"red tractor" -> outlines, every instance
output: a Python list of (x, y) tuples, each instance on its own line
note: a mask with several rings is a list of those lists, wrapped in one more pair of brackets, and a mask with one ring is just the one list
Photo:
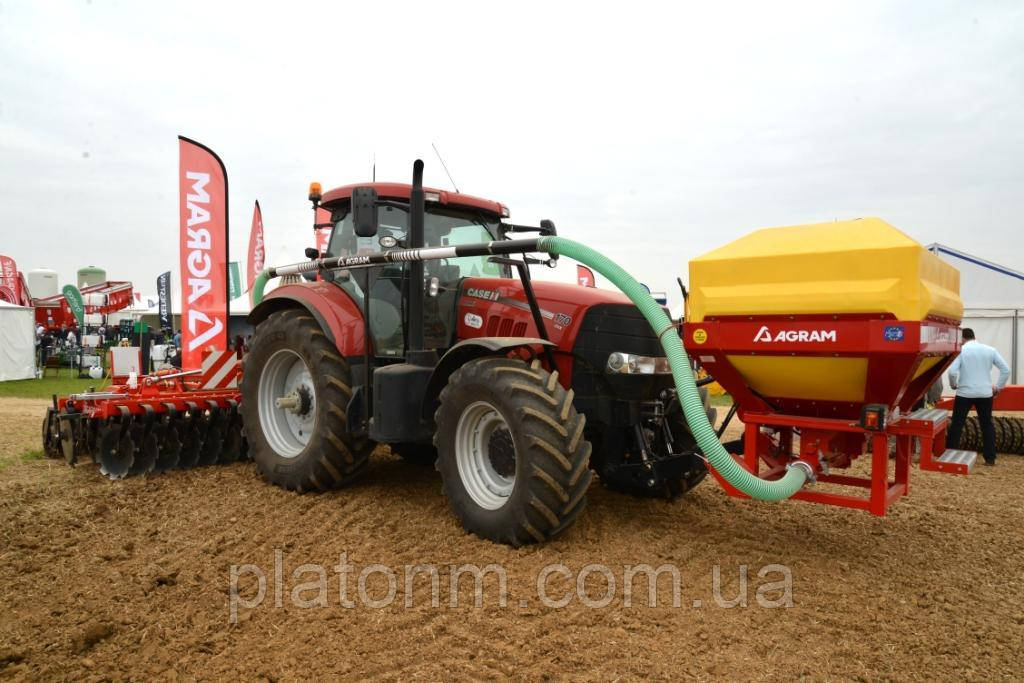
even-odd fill
[[(686, 426), (661, 347), (645, 319), (621, 293), (530, 279), (530, 264), (554, 265), (512, 248), (530, 241), (509, 237), (518, 233), (556, 234), (550, 220), (535, 228), (507, 223), (508, 209), (496, 201), (422, 187), (422, 162), (416, 163), (412, 185), (392, 183), (344, 186), (325, 193), (311, 185), (310, 201), (330, 214), (333, 228), (326, 255), (307, 250), (310, 262), (278, 269), (274, 275), (301, 273), (309, 280), (277, 287), (253, 309), (248, 320), (257, 327), (242, 372), (242, 410), (250, 454), (269, 481), (295, 491), (316, 491), (347, 484), (362, 473), (376, 444), (385, 444), (410, 463), (435, 464), (453, 509), (465, 528), (485, 538), (517, 546), (546, 540), (571, 525), (583, 509), (593, 469), (608, 488), (640, 495), (678, 496), (705, 479), (706, 467)], [(397, 263), (385, 262), (388, 250), (422, 249), (425, 260)]]

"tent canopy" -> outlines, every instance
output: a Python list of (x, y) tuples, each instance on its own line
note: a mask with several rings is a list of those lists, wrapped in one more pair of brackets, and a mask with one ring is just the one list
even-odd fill
[(0, 381), (27, 379), (35, 377), (36, 365), (35, 340), (35, 309), (16, 305), (0, 300)]
[(1019, 383), (1024, 380), (1024, 344), (1020, 341), (1024, 333), (1024, 273), (989, 261), (945, 245), (934, 243), (927, 248), (960, 271), (960, 293), (964, 306), (962, 326), (973, 328), (978, 340), (997, 349), (1011, 367), (1011, 383)]

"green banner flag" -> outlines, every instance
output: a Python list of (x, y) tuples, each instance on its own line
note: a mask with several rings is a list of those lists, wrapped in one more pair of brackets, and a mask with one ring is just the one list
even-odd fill
[(238, 262), (230, 262), (228, 270), (229, 278), (229, 299), (232, 300), (241, 296), (242, 294), (240, 279), (240, 271)]
[(84, 326), (84, 317), (85, 313), (82, 295), (76, 286), (69, 284), (62, 287), (62, 293), (67, 301), (70, 308), (75, 317), (80, 328)]

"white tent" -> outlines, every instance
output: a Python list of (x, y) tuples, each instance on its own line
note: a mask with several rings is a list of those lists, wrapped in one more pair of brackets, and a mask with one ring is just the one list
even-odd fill
[(1024, 346), (1021, 342), (1021, 337), (1024, 333), (1024, 273), (991, 262), (935, 242), (927, 248), (960, 271), (960, 292), (965, 308), (962, 326), (972, 328), (981, 342), (996, 348), (1011, 367), (1010, 382), (1016, 384), (1024, 381)]
[(36, 369), (35, 332), (35, 313), (33, 308), (14, 305), (0, 299), (0, 381), (5, 381), (34, 378)]

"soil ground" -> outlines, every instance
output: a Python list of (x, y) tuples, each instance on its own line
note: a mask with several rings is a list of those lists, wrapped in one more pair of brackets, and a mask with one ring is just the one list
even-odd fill
[[(996, 468), (978, 467), (968, 478), (914, 470), (911, 496), (898, 502), (888, 517), (798, 502), (770, 504), (729, 499), (711, 479), (673, 502), (629, 498), (592, 486), (588, 510), (568, 533), (545, 545), (512, 550), (465, 534), (451, 515), (434, 470), (407, 465), (381, 447), (364, 479), (350, 488), (323, 495), (296, 495), (262, 483), (251, 462), (111, 482), (89, 464), (76, 467), (23, 455), (37, 448), (45, 401), (3, 398), (0, 409), (0, 679), (127, 680), (388, 678), (393, 679), (591, 678), (868, 679), (1019, 679), (1024, 666), (1024, 586), (1019, 565), (1024, 554), (1024, 457), (1002, 455)], [(657, 606), (651, 606), (643, 574), (634, 580), (631, 606), (625, 605), (623, 566), (643, 564), (676, 566), (681, 600), (673, 607), (673, 576), (665, 572), (657, 582)], [(450, 607), (450, 565), (501, 565), (507, 576), (506, 606), (502, 607), (497, 569), (484, 576), (480, 607), (474, 606), (472, 575), (461, 576), (457, 607)], [(260, 579), (251, 569), (237, 579), (236, 619), (231, 619), (231, 567), (255, 564), (265, 577), (265, 598), (256, 606)], [(439, 606), (432, 606), (430, 574), (418, 573), (407, 591), (405, 565), (434, 564), (439, 574)], [(299, 565), (323, 564), (329, 589), (326, 607), (296, 604), (318, 597), (317, 572)], [(562, 564), (545, 579), (548, 599), (571, 598), (564, 607), (544, 606), (536, 587), (545, 567)], [(346, 553), (349, 608), (339, 605), (339, 553)], [(597, 609), (608, 585), (605, 567), (616, 583), (611, 603)], [(396, 574), (395, 598), (386, 606), (389, 588), (385, 567)], [(720, 606), (740, 594), (748, 606)], [(275, 579), (275, 551), (280, 551), (281, 579)], [(792, 607), (767, 607), (791, 595)], [(357, 591), (360, 572), (367, 578), (362, 597)], [(776, 587), (786, 573), (792, 590)], [(579, 576), (586, 593), (574, 596)]]

